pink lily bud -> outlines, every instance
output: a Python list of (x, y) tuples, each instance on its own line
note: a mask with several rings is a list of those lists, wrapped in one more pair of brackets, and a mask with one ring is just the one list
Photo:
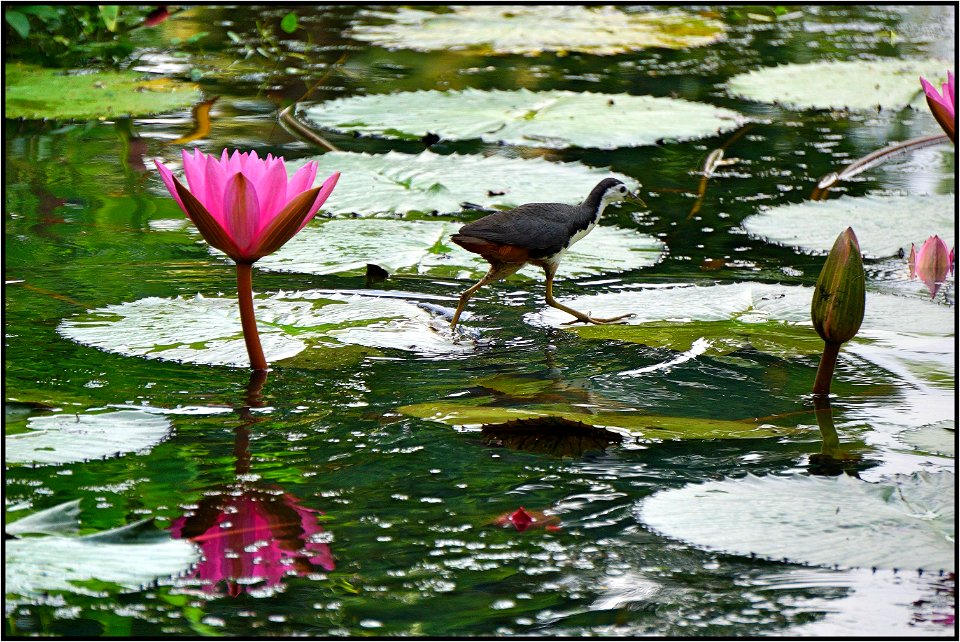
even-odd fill
[(238, 264), (249, 264), (277, 250), (312, 219), (335, 187), (340, 174), (335, 172), (319, 187), (312, 187), (317, 171), (317, 163), (309, 162), (292, 177), (288, 178), (283, 157), (274, 158), (270, 153), (263, 160), (253, 151), (246, 153), (234, 152), (230, 157), (225, 149), (220, 158), (194, 150), (193, 156), (182, 150), (183, 166), (189, 190), (159, 160), (155, 163), (168, 190), (208, 243), (224, 252)]
[(925, 93), (928, 105), (933, 115), (944, 131), (952, 141), (956, 143), (955, 128), (955, 89), (953, 72), (947, 71), (948, 81), (942, 85), (942, 91), (938, 91), (932, 84), (922, 77), (920, 77), (921, 84)]
[(918, 276), (926, 285), (931, 292), (931, 298), (935, 297), (951, 269), (953, 253), (948, 251), (945, 242), (935, 235), (927, 239), (916, 254), (911, 256), (911, 277)]

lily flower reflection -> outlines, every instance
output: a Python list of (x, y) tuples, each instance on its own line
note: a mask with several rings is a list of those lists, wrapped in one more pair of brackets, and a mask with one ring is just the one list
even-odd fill
[(919, 251), (912, 244), (909, 259), (910, 279), (918, 277), (924, 282), (931, 294), (931, 298), (934, 298), (944, 282), (948, 274), (953, 272), (954, 251), (948, 251), (945, 242), (936, 235), (930, 237), (924, 242)]
[(221, 583), (225, 584), (226, 593), (234, 597), (244, 592), (277, 587), (287, 575), (302, 576), (317, 572), (334, 570), (335, 562), (329, 547), (323, 540), (323, 530), (317, 522), (318, 511), (300, 506), (297, 499), (289, 493), (242, 487), (226, 488), (222, 493), (205, 497), (195, 511), (174, 521), (170, 528), (173, 538), (188, 539), (200, 546), (204, 558), (194, 571), (193, 576), (202, 580), (206, 591), (218, 593)]

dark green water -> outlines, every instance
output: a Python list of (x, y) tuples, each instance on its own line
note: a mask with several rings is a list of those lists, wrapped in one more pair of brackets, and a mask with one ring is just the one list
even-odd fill
[[(430, 359), (402, 352), (320, 369), (275, 368), (262, 388), (262, 411), (246, 416), (247, 371), (122, 357), (72, 343), (55, 333), (61, 320), (89, 309), (142, 298), (233, 292), (234, 273), (185, 233), (157, 232), (149, 222), (183, 216), (164, 190), (149, 159), (179, 154), (169, 141), (190, 131), (191, 115), (188, 111), (125, 122), (57, 123), (5, 121), (5, 400), (43, 403), (72, 412), (117, 405), (225, 407), (235, 411), (209, 416), (173, 415), (173, 436), (147, 452), (64, 466), (7, 466), (5, 498), (9, 518), (79, 498), (81, 534), (109, 529), (150, 516), (164, 530), (207, 498), (232, 493), (240, 471), (248, 496), (265, 489), (318, 512), (335, 568), (299, 568), (276, 586), (215, 597), (188, 578), (165, 578), (140, 591), (8, 602), (4, 632), (19, 635), (431, 635), (703, 635), (856, 634), (873, 618), (870, 605), (897, 605), (885, 627), (902, 634), (949, 635), (930, 613), (954, 612), (953, 578), (805, 567), (705, 552), (656, 535), (636, 521), (635, 504), (655, 491), (720, 477), (808, 472), (821, 446), (817, 430), (790, 438), (621, 444), (565, 458), (488, 445), (479, 433), (403, 416), (397, 407), (489, 391), (489, 378), (508, 375), (553, 382), (547, 394), (568, 404), (603, 399), (665, 415), (733, 420), (809, 410), (816, 358), (778, 359), (750, 349), (627, 380), (609, 375), (670, 360), (670, 351), (585, 339), (524, 324), (522, 315), (543, 306), (542, 286), (509, 282), (490, 287), (471, 302), (471, 309), (495, 320), (489, 343), (464, 356)], [(484, 88), (565, 89), (676, 96), (736, 109), (758, 121), (726, 148), (726, 157), (740, 159), (734, 175), (711, 181), (697, 216), (689, 220), (704, 157), (729, 138), (609, 151), (575, 149), (546, 152), (547, 158), (607, 167), (641, 179), (650, 208), (641, 229), (665, 239), (670, 254), (656, 267), (620, 275), (614, 284), (757, 280), (813, 286), (823, 260), (738, 234), (738, 224), (760, 206), (805, 200), (819, 177), (891, 141), (937, 131), (929, 113), (909, 110), (892, 113), (793, 112), (725, 97), (721, 84), (745, 68), (829, 58), (945, 56), (956, 50), (951, 12), (923, 9), (807, 7), (802, 18), (780, 23), (731, 18), (725, 42), (683, 51), (654, 50), (615, 56), (483, 56), (387, 51), (343, 38), (355, 8), (300, 10), (302, 31), (279, 40), (278, 56), (243, 58), (227, 29), (255, 42), (257, 18), (276, 27), (286, 9), (191, 7), (139, 42), (140, 67), (184, 77), (199, 69), (204, 95), (218, 97), (209, 136), (197, 143), (203, 152), (238, 146), (295, 158), (320, 153), (276, 125), (277, 101), (297, 99), (346, 54), (345, 71), (330, 73), (309, 100), (399, 89)], [(910, 190), (949, 193), (954, 189), (950, 160), (904, 171), (893, 164), (837, 191)], [(360, 290), (368, 286), (363, 276), (317, 276), (256, 272), (258, 292), (315, 288)], [(911, 472), (919, 459), (873, 442), (850, 473)], [(378, 289), (426, 293), (452, 301), (467, 284), (401, 276), (376, 285)], [(491, 523), (521, 506), (558, 515), (561, 528), (518, 531)], [(868, 394), (884, 373), (842, 362), (836, 378), (840, 394)], [(347, 151), (421, 151), (423, 145), (330, 135), (330, 142)], [(164, 44), (200, 31), (211, 32), (183, 58)], [(433, 145), (435, 153), (497, 151), (473, 141)], [(640, 229), (629, 207), (608, 214), (604, 222)], [(563, 281), (557, 294), (596, 292), (596, 285)], [(506, 396), (501, 403), (523, 407), (524, 398)], [(8, 430), (23, 426), (23, 418), (8, 417)], [(847, 400), (834, 404), (843, 423)], [(306, 48), (306, 61), (287, 55)]]

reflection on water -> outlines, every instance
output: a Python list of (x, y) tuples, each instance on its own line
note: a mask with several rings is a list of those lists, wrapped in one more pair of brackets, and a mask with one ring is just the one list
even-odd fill
[[(58, 324), (88, 310), (151, 297), (214, 297), (234, 289), (233, 276), (180, 224), (184, 217), (150, 169), (152, 158), (179, 158), (180, 138), (208, 153), (239, 146), (298, 160), (322, 151), (292, 137), (275, 122), (278, 101), (311, 100), (375, 92), (448, 88), (559, 89), (679, 96), (741, 111), (756, 121), (742, 133), (695, 142), (613, 150), (512, 148), (437, 140), (431, 152), (536, 157), (607, 167), (643, 181), (647, 210), (612, 209), (602, 222), (651, 235), (669, 244), (669, 254), (656, 266), (603, 278), (564, 282), (565, 297), (691, 282), (758, 281), (812, 286), (823, 260), (747, 237), (739, 223), (765, 206), (802, 201), (818, 178), (890, 142), (938, 130), (926, 112), (793, 111), (731, 98), (722, 92), (725, 79), (748, 68), (829, 58), (953, 56), (955, 36), (940, 12), (920, 7), (809, 6), (788, 20), (758, 20), (735, 8), (707, 9), (730, 26), (726, 41), (688, 51), (654, 50), (608, 57), (427, 54), (362, 46), (342, 36), (359, 7), (297, 8), (300, 29), (280, 36), (279, 21), (291, 7), (187, 7), (153, 29), (161, 41), (137, 42), (135, 69), (199, 81), (211, 108), (135, 119), (76, 124), (5, 121), (5, 274), (5, 373), (11, 413), (35, 406), (79, 413), (110, 405), (167, 408), (241, 407), (239, 413), (170, 413), (175, 435), (147, 452), (56, 467), (9, 466), (5, 480), (8, 505), (33, 512), (79, 498), (81, 531), (94, 533), (150, 516), (176, 536), (194, 540), (206, 556), (189, 578), (169, 577), (144, 590), (118, 596), (105, 586), (97, 598), (65, 592), (46, 603), (8, 605), (5, 633), (84, 636), (315, 635), (573, 635), (943, 635), (953, 623), (954, 577), (806, 568), (706, 552), (651, 534), (633, 517), (635, 504), (658, 490), (730, 476), (811, 474), (811, 453), (856, 453), (841, 468), (871, 482), (889, 473), (955, 469), (953, 457), (911, 446), (901, 432), (933, 426), (946, 433), (955, 416), (955, 349), (953, 336), (884, 337), (850, 346), (839, 364), (831, 415), (835, 433), (818, 424), (808, 396), (817, 363), (807, 356), (776, 357), (747, 345), (721, 355), (578, 337), (567, 331), (531, 327), (523, 316), (543, 307), (541, 290), (506, 281), (471, 303), (483, 322), (483, 339), (455, 358), (424, 358), (387, 346), (275, 368), (263, 390), (245, 389), (238, 370), (118, 356), (70, 342), (55, 334)], [(785, 418), (803, 430), (766, 439), (666, 441), (604, 440), (572, 446), (553, 431), (513, 449), (511, 434), (491, 438), (403, 415), (400, 406), (482, 396), (501, 409), (561, 404), (591, 413), (632, 411), (721, 420)], [(400, 296), (447, 304), (466, 286), (465, 280), (392, 275), (369, 290), (366, 274), (257, 273), (261, 293), (317, 290)], [(955, 152), (937, 149), (884, 166), (834, 190), (837, 195), (884, 191), (953, 192)], [(934, 305), (893, 258), (869, 263), (866, 270), (883, 291), (954, 312), (955, 286), (944, 287)], [(329, 136), (343, 151), (419, 153), (425, 143)], [(522, 505), (527, 515), (559, 520), (560, 529), (493, 527), (499, 516), (514, 516)], [(721, 146), (726, 160), (700, 189), (704, 160)], [(207, 35), (175, 52), (168, 39), (187, 40), (204, 31)], [(273, 58), (242, 52), (253, 43)]]

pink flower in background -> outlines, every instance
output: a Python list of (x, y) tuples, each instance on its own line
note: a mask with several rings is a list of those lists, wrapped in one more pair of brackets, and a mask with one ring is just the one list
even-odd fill
[(924, 242), (918, 252), (912, 244), (909, 260), (910, 274), (911, 279), (918, 277), (925, 283), (931, 293), (931, 298), (935, 297), (947, 276), (947, 274), (953, 271), (953, 250), (948, 251), (946, 243), (935, 234)]
[(229, 489), (223, 493), (205, 497), (193, 514), (176, 519), (170, 527), (173, 538), (189, 539), (200, 546), (204, 558), (194, 571), (194, 577), (201, 579), (207, 592), (217, 592), (221, 582), (225, 585), (226, 593), (234, 597), (244, 592), (275, 587), (288, 575), (306, 575), (322, 569), (328, 571), (335, 569), (335, 563), (328, 545), (317, 540), (318, 534), (324, 532), (317, 522), (318, 511), (299, 506), (296, 498), (289, 494), (274, 494), (265, 490)]
[(270, 154), (263, 160), (253, 151), (246, 153), (234, 152), (230, 157), (225, 149), (220, 158), (194, 150), (193, 156), (182, 150), (183, 166), (189, 189), (173, 176), (172, 172), (159, 161), (155, 163), (168, 190), (208, 243), (224, 252), (237, 263), (251, 263), (277, 250), (312, 219), (333, 190), (340, 175), (334, 172), (318, 189), (312, 187), (317, 171), (316, 162), (309, 162), (292, 177), (288, 178), (283, 157), (275, 158)]
[(497, 526), (504, 527), (514, 527), (517, 531), (522, 532), (530, 528), (542, 527), (550, 531), (561, 530), (558, 524), (560, 520), (557, 516), (547, 515), (541, 511), (527, 510), (522, 507), (512, 513), (506, 513), (496, 518), (493, 523)]
[(949, 138), (955, 143), (955, 106), (956, 98), (953, 72), (947, 71), (947, 82), (942, 85), (942, 90), (940, 91), (924, 78), (920, 77), (921, 84), (925, 93), (928, 105), (932, 113)]

